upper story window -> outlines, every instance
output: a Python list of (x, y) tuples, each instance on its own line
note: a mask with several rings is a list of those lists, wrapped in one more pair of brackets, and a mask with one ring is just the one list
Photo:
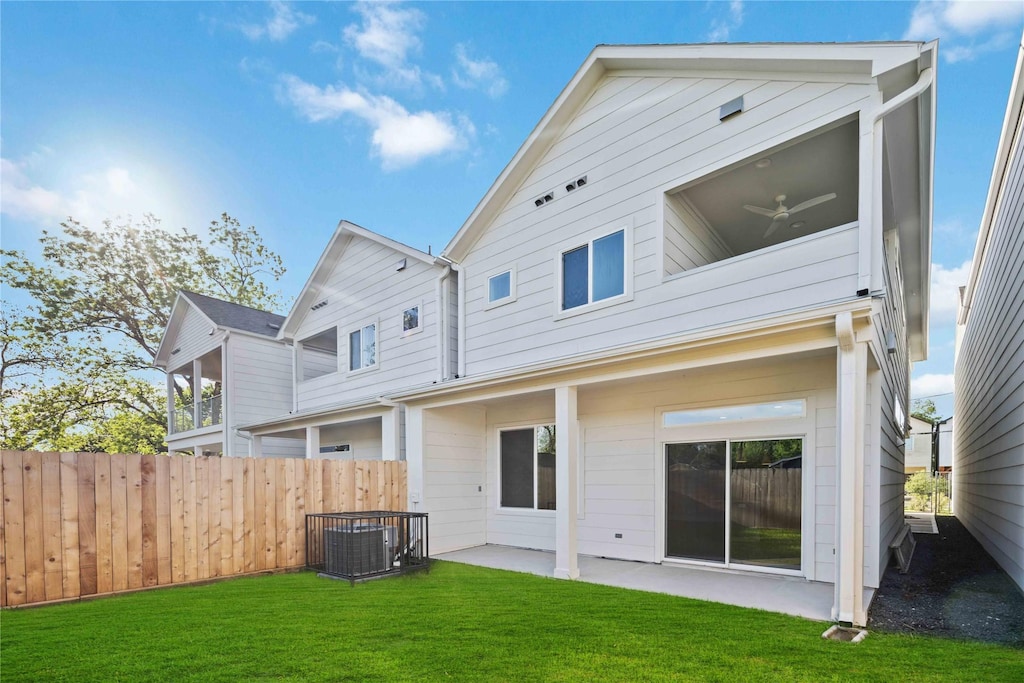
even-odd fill
[(624, 228), (615, 232), (590, 241), (585, 244), (562, 252), (560, 259), (561, 310), (567, 310), (626, 294), (626, 232)]
[(421, 313), (421, 305), (415, 305), (405, 309), (402, 314), (402, 333), (404, 337), (418, 332), (422, 330)]
[(487, 278), (487, 308), (497, 306), (514, 301), (516, 297), (515, 271), (510, 269), (491, 276)]
[(308, 380), (338, 371), (338, 332), (337, 327), (332, 327), (300, 341), (301, 379)]
[(349, 371), (363, 370), (376, 367), (377, 363), (377, 346), (376, 323), (371, 323), (349, 333)]

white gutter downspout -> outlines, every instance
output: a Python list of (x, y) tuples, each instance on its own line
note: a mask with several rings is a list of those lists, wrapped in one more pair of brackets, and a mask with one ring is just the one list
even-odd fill
[(452, 269), (451, 264), (446, 264), (442, 273), (436, 282), (435, 291), (438, 321), (437, 326), (438, 372), (438, 382), (442, 382), (448, 379), (448, 364), (447, 341), (445, 332), (447, 327), (446, 322), (448, 318), (447, 294), (444, 289), (444, 284)]
[(442, 256), (450, 265), (451, 269), (457, 274), (457, 356), (457, 377), (461, 378), (466, 376), (465, 351), (466, 328), (465, 323), (465, 286), (466, 272), (464, 266)]
[(871, 120), (873, 137), (873, 143), (871, 187), (872, 191), (870, 244), (866, 249), (862, 237), (861, 252), (862, 263), (858, 284), (859, 291), (867, 290), (872, 294), (879, 292), (883, 289), (884, 278), (881, 270), (875, 266), (884, 262), (882, 234), (883, 209), (881, 200), (882, 182), (882, 128), (881, 123), (882, 119), (911, 101), (921, 96), (933, 83), (933, 67), (926, 67), (920, 73), (916, 83), (880, 106), (873, 115)]

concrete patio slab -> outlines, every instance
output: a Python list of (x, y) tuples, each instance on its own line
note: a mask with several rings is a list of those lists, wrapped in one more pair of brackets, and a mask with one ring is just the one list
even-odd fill
[[(655, 564), (579, 556), (580, 581), (591, 583), (666, 594), (782, 613), (823, 621), (830, 620), (834, 594), (833, 585), (793, 577), (667, 564)], [(493, 545), (486, 545), (437, 555), (436, 559), (552, 577), (555, 565), (555, 553)], [(866, 601), (870, 601), (872, 592), (866, 589)]]

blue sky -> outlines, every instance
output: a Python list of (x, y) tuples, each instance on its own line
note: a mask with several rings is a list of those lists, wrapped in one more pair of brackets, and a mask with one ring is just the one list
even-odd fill
[[(0, 39), (2, 247), (38, 254), (37, 237), (69, 214), (91, 225), (118, 214), (154, 212), (167, 226), (200, 229), (224, 211), (257, 228), (290, 269), (280, 288), (286, 298), (297, 295), (339, 219), (344, 218), (435, 254), (446, 244), (591, 50), (598, 43), (654, 43), (940, 39), (931, 358), (914, 369), (914, 395), (942, 394), (951, 390), (955, 286), (965, 282), (986, 193), (1024, 19), (1024, 4), (961, 2), (422, 3), (3, 3)], [(950, 414), (952, 401), (941, 399), (941, 413)]]

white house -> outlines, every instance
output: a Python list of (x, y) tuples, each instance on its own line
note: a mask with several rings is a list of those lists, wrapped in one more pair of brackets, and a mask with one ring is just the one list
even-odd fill
[(962, 298), (958, 321), (958, 347), (955, 368), (955, 415), (953, 461), (953, 499), (956, 516), (1023, 590), (1024, 586), (1024, 150), (1022, 116), (1024, 97), (1024, 49), (1020, 50), (971, 271)]
[(918, 472), (931, 472), (933, 468), (933, 455), (932, 451), (933, 427), (931, 423), (910, 415), (908, 433), (905, 443), (905, 473), (910, 474)]
[(442, 253), (435, 258), (343, 221), (276, 337), (291, 353), (292, 403), (278, 414), (231, 424), (251, 440), (252, 455), (272, 455), (271, 437), (303, 444), (304, 454), (407, 459), (410, 509), (429, 512), (432, 554), (490, 544), (554, 551), (556, 577), (576, 578), (580, 554), (762, 575), (770, 573), (834, 586), (833, 618), (863, 625), (870, 597), (890, 559), (889, 543), (901, 528), (910, 362), (927, 356), (936, 48), (933, 43), (896, 43), (597, 46)]

